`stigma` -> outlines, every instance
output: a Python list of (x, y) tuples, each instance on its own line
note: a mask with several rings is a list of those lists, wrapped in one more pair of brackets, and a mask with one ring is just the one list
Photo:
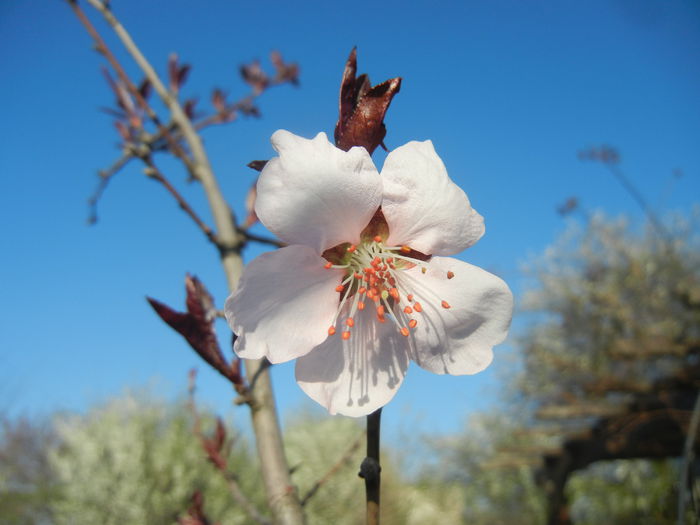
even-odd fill
[[(421, 267), (421, 275), (426, 273), (430, 257), (414, 250), (409, 245), (387, 246), (380, 235), (364, 238), (360, 244), (345, 244), (328, 251), (324, 255), (328, 261), (323, 267), (327, 269), (341, 269), (345, 272), (339, 285), (335, 288), (339, 295), (337, 310), (328, 331), (329, 337), (340, 331), (343, 341), (351, 338), (353, 329), (357, 324), (356, 313), (367, 308), (374, 308), (374, 321), (380, 323), (392, 322), (402, 336), (409, 337), (419, 324), (423, 312), (423, 308), (419, 299), (426, 298), (446, 309), (451, 308), (447, 301), (435, 297), (426, 286), (402, 275), (405, 270), (417, 267)], [(454, 277), (454, 273), (450, 271), (446, 276), (449, 280)]]

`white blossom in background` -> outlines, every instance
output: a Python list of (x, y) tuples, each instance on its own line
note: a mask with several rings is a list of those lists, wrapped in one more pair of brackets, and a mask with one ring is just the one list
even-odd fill
[(380, 175), (365, 148), (355, 147), (346, 152), (330, 144), (323, 132), (310, 141), (280, 129), (271, 139), (278, 156), (267, 163), (259, 178), (255, 211), (262, 223), (289, 246), (259, 256), (246, 267), (237, 290), (226, 302), (225, 313), (231, 329), (239, 336), (233, 349), (243, 358), (255, 359), (267, 357), (273, 364), (296, 359), (296, 379), (302, 389), (331, 413), (358, 417), (369, 414), (389, 402), (405, 378), (409, 360), (436, 374), (475, 374), (490, 365), (493, 346), (504, 341), (511, 321), (513, 298), (508, 286), (499, 278), (475, 266), (449, 257), (473, 245), (484, 233), (484, 220), (471, 206), (466, 194), (451, 181), (431, 142), (411, 142), (389, 153)]

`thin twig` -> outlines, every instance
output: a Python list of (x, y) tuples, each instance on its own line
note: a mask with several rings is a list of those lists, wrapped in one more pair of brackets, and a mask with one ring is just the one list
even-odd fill
[(287, 245), (281, 241), (277, 239), (261, 236), (251, 233), (247, 230), (242, 229), (241, 232), (247, 240), (270, 245), (280, 248)]
[(93, 194), (88, 201), (90, 212), (88, 221), (91, 225), (97, 222), (97, 205), (102, 195), (106, 189), (112, 177), (118, 173), (133, 157), (130, 153), (124, 152), (108, 169), (98, 171), (99, 178), (99, 182)]
[(380, 493), (381, 477), (380, 454), (380, 435), (381, 413), (381, 408), (367, 416), (367, 456), (361, 464), (359, 476), (365, 480), (366, 500), (366, 525), (379, 525), (380, 521)]
[(320, 479), (316, 481), (301, 499), (301, 505), (305, 506), (308, 502), (324, 484), (328, 482), (337, 472), (351, 461), (354, 454), (360, 446), (362, 439), (366, 434), (363, 430), (339, 459)]
[(195, 223), (208, 239), (209, 241), (218, 246), (218, 241), (216, 235), (210, 227), (204, 223), (188, 203), (156, 166), (151, 156), (145, 156), (142, 160), (146, 165), (145, 172), (147, 176), (155, 180), (164, 186), (167, 191), (174, 197), (179, 206)]

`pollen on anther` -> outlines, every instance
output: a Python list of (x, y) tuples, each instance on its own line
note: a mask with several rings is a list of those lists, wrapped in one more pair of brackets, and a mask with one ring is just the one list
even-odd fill
[(412, 329), (416, 327), (417, 325), (417, 320), (415, 319), (411, 319), (408, 324), (408, 326)]
[(406, 306), (403, 311), (407, 314), (411, 314), (413, 311), (413, 310), (410, 306)]
[(348, 252), (352, 253), (356, 251), (357, 248), (355, 244), (351, 245), (347, 248), (347, 252)]
[(415, 302), (413, 306), (414, 310), (419, 313), (422, 312), (422, 307), (420, 303), (419, 302)]
[(448, 279), (452, 279), (454, 276), (455, 275), (454, 272), (450, 271), (447, 272), (447, 277)]
[(365, 294), (367, 290), (366, 287), (360, 287), (358, 290), (358, 292), (360, 295)]
[(414, 297), (413, 294), (408, 294), (407, 296), (407, 300), (410, 302), (412, 302)]
[(409, 329), (405, 327), (402, 327), (400, 331), (400, 333), (404, 336), (408, 337), (409, 335)]
[(330, 269), (332, 267), (332, 263), (331, 262), (327, 262), (324, 266), (325, 269)]
[(377, 235), (374, 237), (374, 241), (378, 243), (382, 241), (382, 240), (381, 236)]
[(364, 310), (365, 306), (365, 303), (359, 300), (357, 306), (358, 310)]
[(376, 307), (378, 317), (379, 316), (383, 316), (385, 313), (385, 309), (383, 305), (380, 305)]
[(355, 323), (353, 318), (352, 317), (348, 317), (346, 321), (347, 326), (352, 327), (353, 327)]
[(333, 335), (336, 333), (336, 328), (334, 326), (330, 326), (328, 330), (328, 335), (332, 336)]
[(443, 308), (448, 309), (451, 307), (449, 303), (447, 301), (443, 300), (442, 299), (441, 305)]
[(350, 337), (351, 333), (348, 331), (343, 331), (341, 336), (343, 340), (348, 340)]
[(395, 288), (391, 288), (389, 291), (389, 295), (396, 300), (399, 300), (399, 293), (397, 289)]
[(405, 245), (402, 246), (401, 247), (401, 251), (405, 253), (409, 253), (411, 250), (411, 249), (409, 246)]
[(335, 290), (338, 292), (342, 292), (344, 290), (344, 286), (342, 284), (337, 286), (336, 286)]

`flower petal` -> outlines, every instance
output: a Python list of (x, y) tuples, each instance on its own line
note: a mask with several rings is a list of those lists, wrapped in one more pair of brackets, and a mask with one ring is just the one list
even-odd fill
[(511, 321), (513, 305), (512, 293), (504, 281), (480, 268), (453, 258), (433, 257), (429, 263), (427, 271), (424, 275), (419, 267), (400, 273), (400, 286), (414, 294), (414, 300), (421, 303), (422, 313), (413, 313), (412, 317), (418, 322), (409, 339), (412, 351), (411, 357), (419, 366), (434, 373), (459, 375), (476, 373), (486, 368), (493, 359), (492, 347), (505, 339)]
[(279, 155), (268, 162), (259, 177), (255, 210), (261, 222), (282, 240), (291, 244), (302, 244), (312, 247), (320, 254), (326, 249), (344, 242), (358, 243), (360, 233), (370, 220), (381, 203), (381, 179), (367, 151), (363, 148), (353, 148), (346, 152), (332, 146), (323, 132), (311, 140), (299, 137), (285, 130), (279, 130), (272, 135), (271, 143)]
[(342, 279), (343, 270), (324, 268), (325, 260), (318, 256), (312, 248), (300, 245), (294, 245), (260, 255), (246, 266), (237, 289), (226, 301), (225, 314), (230, 327), (238, 336), (233, 348), (239, 356), (248, 359), (257, 359), (265, 356), (273, 363), (284, 362), (306, 354), (323, 341), (337, 309), (339, 296), (335, 289)]
[(307, 395), (326, 408), (330, 413), (356, 417), (367, 415), (388, 403), (396, 393), (406, 374), (408, 366), (408, 345), (391, 322), (381, 323), (377, 321), (374, 308), (370, 306), (363, 311), (358, 311), (355, 316), (355, 325), (348, 340), (344, 340), (337, 334), (329, 338), (310, 353), (297, 360), (296, 367), (296, 380)]
[(381, 174), (384, 189), (382, 209), (390, 230), (389, 243), (393, 245), (409, 245), (414, 249), (426, 254), (447, 255), (458, 253), (474, 244), (485, 232), (483, 218), (471, 207), (468, 197), (449, 177), (443, 163), (435, 151), (431, 141), (419, 142), (413, 141), (392, 151), (386, 158)]

